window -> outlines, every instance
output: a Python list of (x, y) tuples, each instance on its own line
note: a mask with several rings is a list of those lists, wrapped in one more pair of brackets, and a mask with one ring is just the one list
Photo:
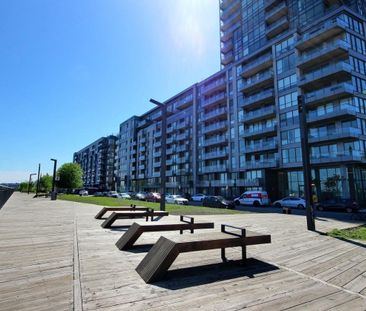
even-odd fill
[(289, 38), (276, 45), (276, 55), (280, 55), (280, 54), (285, 52), (291, 49), (294, 45), (294, 38), (292, 37)]
[(299, 118), (298, 120), (299, 113), (298, 115), (298, 110), (293, 110), (288, 112), (280, 114), (280, 123), (281, 127), (288, 126), (298, 123)]
[(295, 54), (291, 54), (277, 61), (277, 73), (280, 74), (294, 68), (295, 66)]
[(279, 91), (287, 89), (295, 85), (297, 81), (296, 73), (292, 75), (288, 76), (282, 79), (278, 80), (278, 87)]
[(281, 144), (284, 145), (295, 143), (299, 143), (300, 141), (300, 132), (299, 128), (295, 128), (297, 129), (293, 129), (286, 131), (281, 132)]
[(289, 163), (303, 162), (302, 161), (301, 148), (293, 148), (291, 149), (286, 149), (282, 150), (282, 160), (284, 164)]
[(280, 109), (283, 109), (294, 106), (297, 106), (297, 99), (298, 93), (296, 92), (292, 92), (292, 93), (282, 96), (279, 97), (279, 101)]

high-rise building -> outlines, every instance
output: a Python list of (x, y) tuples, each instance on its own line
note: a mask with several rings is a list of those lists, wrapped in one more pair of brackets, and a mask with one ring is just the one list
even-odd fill
[[(356, 199), (361, 202), (366, 202), (366, 74), (365, 0), (220, 0), (221, 54), (222, 70), (165, 101), (168, 108), (167, 137), (167, 192), (193, 193), (198, 192), (235, 196), (246, 190), (264, 189), (268, 191), (272, 200), (290, 194), (302, 195), (304, 190), (303, 165), (300, 134), (298, 100), (302, 99), (306, 112), (310, 160), (312, 168), (313, 192), (318, 198), (337, 197)], [(119, 190), (158, 190), (160, 186), (161, 144), (161, 111), (157, 108), (123, 122), (120, 127), (116, 174), (116, 185)]]
[(117, 136), (109, 135), (111, 136), (101, 138), (79, 151), (74, 153), (73, 160), (75, 163), (79, 163), (83, 171), (83, 179), (84, 187), (102, 190), (115, 190), (115, 156), (117, 140)]

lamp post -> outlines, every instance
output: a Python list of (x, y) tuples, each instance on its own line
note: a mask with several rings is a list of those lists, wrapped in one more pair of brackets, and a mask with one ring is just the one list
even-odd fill
[(161, 142), (162, 140), (161, 147), (162, 151), (161, 152), (161, 170), (160, 174), (161, 184), (161, 192), (160, 209), (161, 211), (165, 211), (165, 205), (166, 183), (166, 136), (167, 114), (167, 106), (164, 104), (153, 99), (150, 99), (150, 102), (156, 105), (161, 108), (162, 113), (162, 117)]
[(41, 164), (39, 163), (38, 169), (37, 184), (36, 189), (36, 193), (35, 197), (39, 196), (38, 195), (40, 184), (40, 174)]
[(33, 175), (37, 175), (37, 173), (31, 173), (29, 176), (28, 191), (28, 195), (30, 192), (31, 179)]
[(57, 196), (55, 192), (55, 187), (56, 175), (57, 159), (51, 159), (53, 158), (49, 159), (54, 162), (53, 174), (52, 187), (51, 200), (56, 200), (57, 198)]
[(303, 96), (299, 94), (298, 98), (298, 105), (300, 125), (300, 133), (301, 139), (302, 155), (304, 174), (304, 192), (305, 196), (306, 208), (307, 228), (311, 231), (315, 231), (315, 223), (313, 209), (312, 187), (311, 178), (311, 170), (309, 154), (308, 135), (307, 131), (306, 114), (306, 110), (304, 106), (303, 100)]

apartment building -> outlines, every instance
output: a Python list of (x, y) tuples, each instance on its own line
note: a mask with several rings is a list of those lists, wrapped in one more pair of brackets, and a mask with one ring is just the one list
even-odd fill
[[(164, 102), (168, 109), (167, 132), (167, 193), (203, 193), (228, 196), (235, 196), (246, 190), (266, 189), (273, 200), (291, 194), (303, 195), (304, 188), (298, 101), (302, 101), (305, 107), (313, 182), (313, 192), (320, 198), (334, 196), (366, 201), (366, 160), (365, 156), (366, 126), (366, 72), (365, 1), (355, 0), (220, 0), (221, 70), (204, 80), (193, 85)], [(119, 190), (158, 191), (160, 187), (161, 143), (161, 110), (155, 107), (141, 116), (135, 116), (121, 123), (117, 146), (114, 186)]]
[(115, 190), (115, 157), (117, 142), (117, 137), (112, 135), (106, 137), (102, 137), (79, 151), (74, 153), (73, 162), (79, 163), (83, 171), (83, 179), (84, 187), (89, 188), (93, 188), (101, 190)]

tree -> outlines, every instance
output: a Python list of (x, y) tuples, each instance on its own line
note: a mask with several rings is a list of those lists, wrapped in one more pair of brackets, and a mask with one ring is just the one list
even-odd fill
[(40, 178), (40, 191), (48, 193), (52, 188), (52, 176), (51, 176), (47, 174)]
[(25, 182), (21, 182), (19, 186), (19, 191), (22, 192), (27, 192), (28, 190), (28, 184), (29, 186), (28, 182), (24, 181)]
[(61, 188), (72, 189), (79, 188), (83, 186), (82, 175), (83, 177), (83, 172), (81, 166), (77, 163), (65, 163), (59, 168), (57, 172), (57, 177), (58, 175), (59, 179), (57, 186)]

